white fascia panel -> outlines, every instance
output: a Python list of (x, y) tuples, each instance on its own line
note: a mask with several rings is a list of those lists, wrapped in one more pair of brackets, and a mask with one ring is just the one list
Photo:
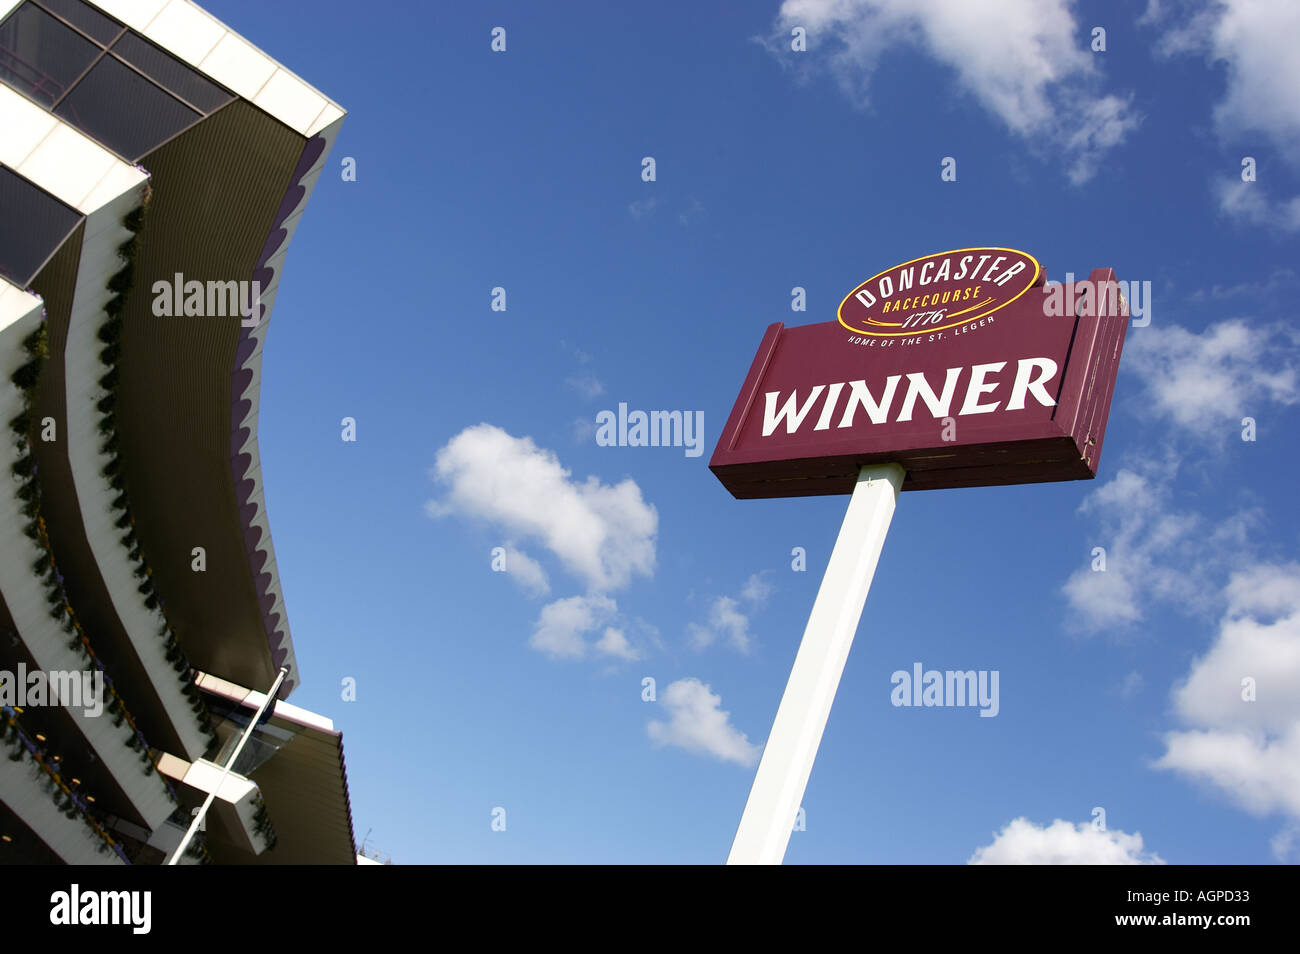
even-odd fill
[[(157, 8), (156, 14), (144, 23), (133, 23), (145, 36), (303, 135), (310, 135), (340, 118), (343, 111), (312, 87), (241, 37), (191, 0), (157, 0), (146, 5)], [(100, 0), (103, 9), (124, 4), (122, 0)]]
[[(343, 110), (331, 102), (327, 104), (325, 108), (307, 131), (307, 135), (313, 137), (341, 122), (345, 115)], [(336, 130), (327, 135), (327, 139), (332, 143), (333, 137)]]
[(131, 27), (142, 32), (166, 5), (167, 0), (89, 0), (92, 4)]
[(254, 46), (190, 0), (90, 0), (98, 7), (132, 27), (176, 56), (259, 107), (300, 134), (312, 136), (340, 120), (345, 113), (339, 106)]
[(138, 167), (125, 162), (74, 128), (7, 87), (0, 84), (0, 128), (5, 132), (0, 138), (0, 161), (55, 197), (85, 214), (90, 214), (148, 179), (148, 174)]
[(44, 306), (43, 299), (24, 290), (0, 277), (0, 333), (11, 325), (20, 322), (29, 325), (33, 323), (24, 319), (34, 318), (37, 322)]
[(274, 712), (275, 717), (283, 718), (301, 725), (318, 729), (329, 732), (334, 732), (334, 724), (329, 718), (289, 703), (277, 700)]
[(278, 68), (276, 63), (237, 34), (228, 31), (200, 63), (196, 64), (201, 71), (221, 82), (240, 96), (252, 101)]
[(249, 689), (207, 673), (200, 673), (196, 678), (196, 684), (199, 688), (224, 697), (236, 702), (241, 702), (247, 696)]
[(59, 122), (54, 115), (40, 108), (20, 94), (6, 86), (0, 84), (0, 129), (4, 129), (4, 135), (0, 137), (0, 163), (15, 169), (23, 163), (41, 141), (45, 139)]
[(274, 74), (254, 99), (253, 103), (280, 120), (293, 129), (304, 135), (329, 103), (322, 96), (290, 72), (280, 67)]
[[(196, 684), (203, 690), (229, 699), (255, 711), (267, 697), (265, 693), (250, 690), (244, 687), (206, 673), (201, 673), (196, 680)], [(275, 703), (273, 715), (304, 726), (334, 732), (333, 721), (326, 717), (278, 699)]]
[[(180, 759), (170, 758), (159, 763), (160, 770), (202, 793), (215, 795), (216, 801), (212, 807), (227, 823), (227, 831), (240, 847), (255, 854), (260, 854), (268, 848), (266, 840), (255, 832), (257, 810), (260, 793), (258, 786), (246, 777), (234, 772), (225, 775), (222, 766), (201, 758), (189, 764)], [(222, 803), (229, 807), (222, 812)]]
[(210, 53), (227, 31), (223, 25), (198, 7), (183, 0), (171, 0), (148, 25), (143, 32), (156, 43), (190, 64), (198, 64)]
[(140, 204), (147, 190), (149, 174), (140, 168), (124, 163), (117, 163), (82, 202), (82, 211), (89, 216), (86, 227), (86, 239), (90, 239), (106, 227), (118, 224), (123, 216)]
[(249, 779), (233, 771), (223, 778), (223, 767), (203, 759), (199, 759), (190, 764), (181, 781), (208, 794), (215, 793), (218, 798), (230, 802), (238, 802), (253, 795), (257, 790), (257, 786)]
[(82, 209), (82, 203), (119, 160), (76, 130), (60, 122), (50, 132), (17, 169), (22, 175), (70, 205)]

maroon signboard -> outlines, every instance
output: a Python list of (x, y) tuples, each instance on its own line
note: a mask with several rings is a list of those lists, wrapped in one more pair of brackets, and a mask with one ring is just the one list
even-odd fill
[(1042, 267), (1031, 254), (993, 247), (952, 250), (909, 261), (873, 276), (845, 296), (835, 321), (790, 328), (779, 322), (769, 326), (710, 462), (710, 468), (737, 499), (851, 493), (862, 465), (895, 461), (906, 469), (903, 491), (1092, 478), (1096, 473), (1129, 313), (1112, 269), (1098, 269), (1072, 289), (1046, 286)]

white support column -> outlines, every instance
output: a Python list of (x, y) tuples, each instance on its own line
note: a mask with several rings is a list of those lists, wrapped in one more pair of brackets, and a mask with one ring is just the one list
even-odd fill
[(894, 463), (862, 467), (816, 598), (728, 858), (728, 864), (781, 864), (802, 798), (875, 571), (905, 474), (901, 465)]

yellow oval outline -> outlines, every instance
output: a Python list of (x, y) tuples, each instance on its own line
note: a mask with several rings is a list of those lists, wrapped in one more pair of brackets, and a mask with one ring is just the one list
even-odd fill
[[(856, 334), (877, 337), (903, 337), (945, 330), (980, 319), (1005, 307), (1021, 297), (1035, 286), (1042, 270), (1041, 265), (1033, 255), (1020, 249), (991, 247), (969, 247), (933, 253), (912, 259), (883, 270), (860, 283), (845, 296), (837, 310), (837, 321), (846, 329)], [(1022, 291), (1006, 301), (985, 312), (967, 319), (944, 326), (889, 333), (865, 331), (850, 326), (842, 319), (842, 309), (844, 304), (866, 285), (889, 272), (923, 260), (969, 251), (1009, 251), (1025, 257), (1034, 263), (1035, 271), (1032, 280)]]

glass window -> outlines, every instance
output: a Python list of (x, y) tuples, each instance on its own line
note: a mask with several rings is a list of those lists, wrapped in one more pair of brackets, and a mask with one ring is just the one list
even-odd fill
[(123, 29), (118, 23), (81, 0), (38, 0), (46, 9), (67, 21), (87, 35), (105, 45), (111, 43)]
[(28, 1), (0, 24), (0, 80), (46, 107), (52, 106), (85, 69), (101, 54), (100, 48)]
[[(204, 698), (208, 705), (209, 711), (217, 725), (218, 732), (224, 739), (219, 751), (211, 760), (223, 766), (256, 712), (224, 698), (205, 694)], [(247, 777), (298, 736), (295, 731), (277, 726), (268, 721), (256, 728), (232, 770)]]
[(6, 167), (0, 165), (0, 208), (4, 211), (5, 227), (0, 230), (0, 274), (20, 287), (27, 287), (46, 261), (59, 247), (81, 220), (81, 214)]
[(155, 147), (198, 120), (201, 116), (143, 77), (112, 57), (104, 57), (59, 105), (54, 112), (122, 156), (135, 162)]
[(131, 31), (122, 36), (112, 48), (113, 52), (151, 78), (206, 115), (233, 98), (232, 94), (176, 58)]

